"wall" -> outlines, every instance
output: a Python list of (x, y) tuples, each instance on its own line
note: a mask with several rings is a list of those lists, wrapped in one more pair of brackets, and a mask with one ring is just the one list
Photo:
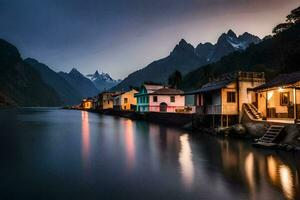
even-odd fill
[[(133, 90), (129, 91), (121, 95), (121, 104), (122, 110), (129, 110), (131, 109), (131, 105), (137, 105), (137, 101), (135, 97), (134, 98), (134, 94), (138, 93), (137, 92), (136, 90)], [(127, 98), (127, 103), (125, 103), (125, 98)]]
[[(236, 83), (231, 83), (233, 84), (230, 84), (225, 88), (222, 89), (222, 99), (221, 97), (222, 105), (222, 114), (230, 115), (234, 115), (238, 114), (237, 105), (237, 96), (238, 98), (236, 87)], [(227, 102), (227, 92), (235, 92), (235, 96), (236, 98), (235, 102), (231, 103), (232, 102)]]
[[(149, 95), (149, 111), (154, 112), (160, 112), (160, 104), (164, 102), (165, 103), (166, 103), (168, 107), (167, 108), (167, 112), (175, 112), (175, 109), (183, 109), (185, 105), (185, 96), (177, 95), (175, 95), (175, 102), (171, 102), (170, 99), (170, 97), (173, 95)], [(157, 96), (157, 102), (154, 102), (153, 99), (154, 96)]]

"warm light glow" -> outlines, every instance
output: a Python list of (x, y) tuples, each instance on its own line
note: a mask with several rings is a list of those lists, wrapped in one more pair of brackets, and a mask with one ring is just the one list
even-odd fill
[(189, 188), (192, 186), (194, 178), (194, 168), (192, 158), (192, 153), (191, 148), (189, 142), (189, 138), (188, 134), (185, 134), (180, 136), (181, 151), (179, 153), (179, 162), (181, 166), (182, 171), (183, 181), (184, 185)]
[(130, 170), (134, 167), (135, 159), (135, 148), (134, 137), (133, 128), (133, 124), (131, 120), (127, 120), (124, 122), (125, 134), (125, 144), (127, 160), (128, 169), (130, 169)]
[(273, 96), (274, 92), (273, 91), (269, 91), (268, 93), (267, 91), (267, 100), (269, 101)]
[(282, 92), (283, 90), (282, 86), (281, 88), (280, 86), (278, 89), (279, 92)]
[(85, 111), (83, 111), (81, 112), (82, 116), (82, 152), (83, 162), (85, 170), (88, 170), (89, 166), (89, 162), (90, 146), (90, 136), (89, 121), (89, 117), (88, 115), (89, 113)]
[(280, 179), (284, 195), (289, 199), (294, 199), (294, 194), (293, 179), (291, 171), (286, 165), (282, 165), (279, 167)]
[(253, 190), (255, 186), (254, 177), (254, 157), (252, 152), (248, 154), (245, 160), (245, 167), (246, 177), (249, 184), (251, 190)]
[(269, 156), (267, 159), (268, 173), (270, 177), (272, 182), (275, 183), (276, 183), (278, 177), (277, 176), (277, 165), (275, 159), (274, 160), (273, 156)]

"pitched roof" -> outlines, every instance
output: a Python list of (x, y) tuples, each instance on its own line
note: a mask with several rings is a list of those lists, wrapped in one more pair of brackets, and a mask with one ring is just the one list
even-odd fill
[(145, 84), (143, 85), (146, 89), (148, 94), (149, 93), (153, 93), (155, 91), (164, 87), (163, 85), (149, 84)]
[(281, 74), (270, 81), (266, 83), (255, 88), (254, 87), (254, 91), (263, 90), (276, 87), (280, 87), (282, 86), (294, 84), (300, 81), (300, 71), (298, 72), (296, 72), (288, 74)]
[(152, 93), (150, 94), (163, 95), (181, 95), (185, 93), (181, 90), (169, 88), (162, 88), (160, 89), (159, 89), (155, 91)]

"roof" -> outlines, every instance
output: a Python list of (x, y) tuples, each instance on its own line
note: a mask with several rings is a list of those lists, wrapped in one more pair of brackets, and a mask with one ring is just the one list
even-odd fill
[(150, 94), (156, 95), (154, 94), (159, 95), (181, 95), (185, 93), (181, 90), (169, 88), (162, 88), (160, 89), (159, 89), (155, 91), (152, 93)]
[(228, 78), (230, 79), (226, 79), (218, 81), (213, 81), (208, 83), (204, 85), (199, 89), (188, 92), (186, 92), (187, 95), (192, 94), (202, 93), (211, 91), (220, 89), (225, 87), (229, 84), (233, 82), (235, 80), (232, 78)]
[(263, 90), (264, 90), (276, 87), (280, 87), (288, 85), (294, 84), (300, 81), (300, 71), (298, 72), (296, 72), (288, 74), (281, 74), (270, 81), (266, 83), (255, 88), (254, 87), (254, 91)]
[(153, 93), (155, 91), (164, 87), (163, 85), (151, 84), (145, 84), (143, 85), (146, 89), (148, 94), (149, 93)]

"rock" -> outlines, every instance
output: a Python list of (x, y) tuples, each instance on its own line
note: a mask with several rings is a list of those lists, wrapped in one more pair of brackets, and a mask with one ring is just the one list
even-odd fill
[(258, 138), (262, 137), (265, 133), (266, 129), (268, 128), (266, 124), (262, 123), (258, 123), (248, 122), (250, 123), (245, 123), (244, 126), (247, 132), (251, 137)]

